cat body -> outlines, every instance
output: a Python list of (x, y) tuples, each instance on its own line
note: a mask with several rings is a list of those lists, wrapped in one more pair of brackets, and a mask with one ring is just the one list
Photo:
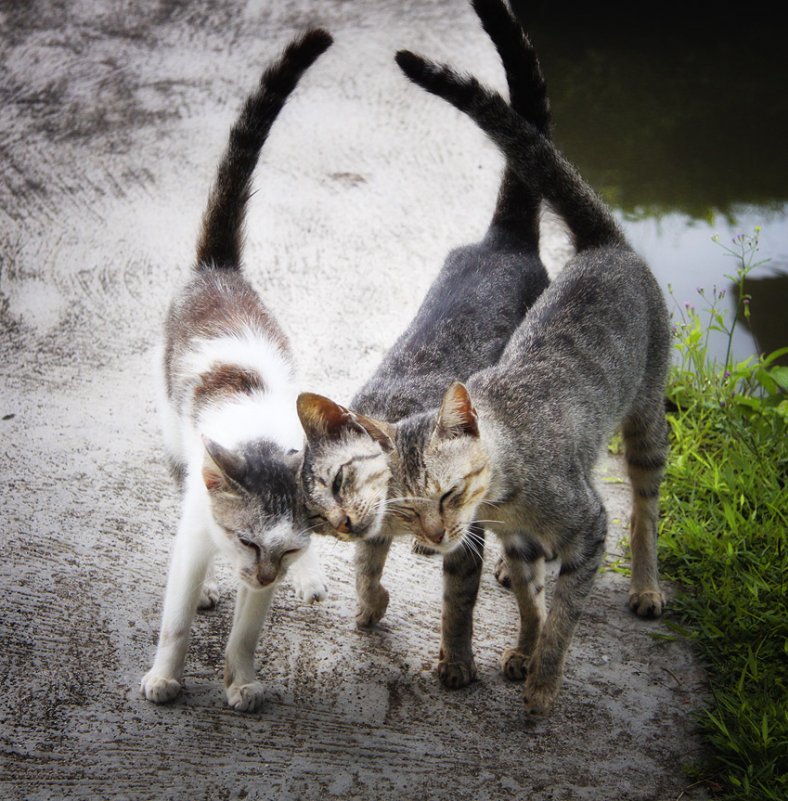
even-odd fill
[[(392, 537), (403, 532), (395, 507), (403, 492), (396, 479), (397, 471), (388, 426), (437, 405), (449, 382), (464, 378), (497, 361), (526, 312), (549, 282), (539, 255), (539, 196), (507, 169), (504, 175), (493, 218), (483, 241), (452, 250), (412, 322), (384, 358), (374, 375), (350, 402), (351, 411), (323, 397), (306, 393), (299, 398), (299, 413), (307, 438), (302, 478), (307, 506), (313, 515), (309, 523), (323, 525), (317, 531), (356, 541), (356, 583), (359, 606), (356, 622), (361, 627), (371, 626), (384, 615), (389, 597), (380, 580)], [(478, 0), (473, 4), (502, 57), (513, 106), (546, 133), (549, 128), (549, 109), (540, 68), (529, 42), (500, 0)], [(477, 547), (481, 547), (483, 532), (479, 532)]]
[[(448, 388), (438, 409), (401, 423), (393, 434), (396, 447), (411, 530), (438, 551), (467, 555), (445, 579), (440, 674), (447, 686), (462, 686), (475, 675), (471, 645), (471, 622), (475, 564), (463, 546), (475, 525), (491, 527), (502, 542), (520, 614), (518, 642), (502, 654), (502, 670), (511, 679), (525, 680), (526, 709), (534, 714), (548, 711), (556, 699), (569, 643), (604, 554), (607, 520), (603, 502), (593, 484), (591, 470), (614, 430), (621, 428), (632, 491), (630, 608), (643, 617), (660, 615), (663, 601), (657, 578), (656, 541), (659, 487), (666, 459), (667, 439), (664, 399), (670, 344), (668, 315), (661, 289), (645, 262), (632, 250), (603, 203), (542, 133), (511, 110), (503, 99), (475, 82), (403, 50), (396, 59), (411, 80), (450, 102), (470, 116), (505, 153), (508, 167), (530, 182), (561, 215), (572, 233), (577, 252), (535, 304), (510, 340), (498, 363)], [(544, 600), (544, 560), (558, 557), (560, 569), (549, 615)]]
[(182, 511), (170, 564), (158, 647), (152, 668), (142, 679), (141, 690), (149, 700), (161, 703), (173, 700), (180, 690), (191, 625), (196, 608), (214, 604), (217, 592), (210, 581), (205, 583), (214, 554), (223, 553), (234, 566), (240, 580), (234, 617), (225, 655), (225, 682), (228, 705), (242, 711), (252, 711), (262, 702), (263, 688), (256, 678), (254, 651), (275, 590), (290, 567), (300, 598), (316, 601), (325, 595), (324, 580), (315, 556), (309, 551), (309, 537), (296, 477), (304, 437), (294, 408), (297, 395), (294, 363), (286, 335), (240, 270), (244, 218), (254, 169), (270, 128), (303, 73), (332, 42), (328, 33), (315, 28), (292, 42), (279, 59), (264, 72), (258, 90), (250, 95), (232, 131), (204, 217), (195, 268), (189, 282), (171, 303), (165, 327), (161, 408), (166, 448), (183, 488)]

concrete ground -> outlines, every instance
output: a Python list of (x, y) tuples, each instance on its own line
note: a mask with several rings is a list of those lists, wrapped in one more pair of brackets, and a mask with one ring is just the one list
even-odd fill
[[(182, 698), (161, 708), (140, 697), (137, 684), (152, 658), (178, 501), (163, 460), (155, 410), (150, 352), (157, 340), (169, 296), (187, 274), (200, 215), (213, 171), (239, 104), (275, 51), (310, 21), (328, 26), (337, 43), (308, 74), (278, 121), (262, 162), (249, 216), (247, 272), (293, 340), (305, 387), (348, 401), (413, 314), (449, 247), (481, 236), (493, 206), (501, 161), (469, 121), (407, 83), (391, 60), (396, 47), (408, 46), (451, 61), (500, 86), (503, 78), (493, 49), (462, 0), (331, 2), (71, 1), (0, 4), (0, 269), (0, 432), (2, 491), (0, 645), (0, 797), (7, 799), (294, 799), (598, 799), (666, 801), (700, 797), (684, 770), (702, 755), (692, 716), (703, 694), (703, 675), (685, 642), (669, 640), (664, 623), (639, 621), (626, 610), (626, 577), (609, 570), (600, 576), (571, 649), (561, 700), (549, 719), (526, 721), (518, 687), (502, 679), (498, 656), (516, 633), (514, 600), (493, 581), (491, 547), (476, 615), (477, 684), (458, 692), (444, 691), (435, 677), (440, 609), (439, 560), (411, 555), (407, 541), (396, 544), (385, 574), (392, 601), (381, 627), (369, 634), (355, 631), (350, 546), (322, 538), (317, 543), (331, 582), (329, 599), (313, 608), (299, 604), (288, 585), (280, 592), (257, 656), (270, 699), (261, 713), (247, 717), (223, 705), (222, 654), (232, 611), (232, 575), (220, 571), (223, 601), (196, 621)], [(610, 511), (610, 563), (620, 558), (628, 491), (614, 456), (599, 468)], [(555, 238), (550, 266), (560, 265), (561, 241)]]

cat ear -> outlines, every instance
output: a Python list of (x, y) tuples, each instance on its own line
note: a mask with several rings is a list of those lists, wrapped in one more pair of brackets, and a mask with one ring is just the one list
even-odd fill
[(352, 415), (346, 408), (321, 395), (306, 392), (299, 395), (297, 399), (297, 412), (309, 444), (315, 444), (325, 439), (332, 440), (338, 439), (348, 426), (353, 427)]
[(288, 469), (292, 472), (294, 476), (297, 476), (300, 472), (303, 460), (303, 450), (299, 451), (294, 449), (284, 455), (283, 460)]
[(479, 437), (477, 414), (472, 404), (470, 396), (465, 386), (459, 382), (454, 382), (445, 393), (439, 411), (435, 431), (436, 435), (445, 438), (453, 438), (463, 435)]
[(374, 440), (380, 444), (384, 452), (389, 453), (394, 449), (395, 426), (383, 421), (376, 420), (357, 413), (352, 413), (354, 421), (360, 425)]
[(233, 452), (204, 436), (203, 441), (206, 451), (203, 464), (202, 476), (206, 487), (210, 492), (223, 491), (236, 493), (245, 476), (247, 467), (245, 459), (239, 454)]

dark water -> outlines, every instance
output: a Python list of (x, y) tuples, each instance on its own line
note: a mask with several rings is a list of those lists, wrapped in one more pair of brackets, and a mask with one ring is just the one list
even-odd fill
[[(735, 295), (725, 275), (735, 272), (738, 263), (711, 239), (716, 234), (725, 245), (738, 235), (761, 226), (759, 258), (769, 262), (753, 272), (746, 289), (752, 296), (751, 330), (742, 319), (733, 343), (736, 358), (788, 345), (788, 93), (785, 88), (788, 71), (788, 50), (777, 22), (750, 6), (726, 11), (716, 6), (667, 4), (516, 2), (512, 4), (524, 20), (541, 59), (554, 112), (554, 138), (584, 176), (615, 209), (636, 249), (646, 257), (666, 290), (669, 283), (679, 304), (690, 303), (700, 310), (704, 304), (696, 289), (727, 288), (724, 304), (733, 318)], [(712, 341), (712, 350), (721, 360), (726, 344), (721, 337)]]

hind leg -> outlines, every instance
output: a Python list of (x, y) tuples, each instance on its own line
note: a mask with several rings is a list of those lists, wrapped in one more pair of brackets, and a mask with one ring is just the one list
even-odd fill
[(626, 420), (622, 429), (628, 473), (632, 489), (632, 512), (630, 521), (632, 562), (632, 572), (629, 593), (629, 605), (631, 610), (641, 617), (659, 617), (663, 611), (664, 601), (658, 580), (657, 551), (657, 530), (659, 514), (659, 492), (667, 457), (667, 424), (660, 404), (655, 404), (651, 414), (632, 415)]
[(206, 611), (214, 609), (217, 605), (220, 597), (219, 588), (215, 576), (213, 561), (212, 559), (207, 565), (205, 578), (201, 590), (198, 602), (197, 609), (201, 611)]

